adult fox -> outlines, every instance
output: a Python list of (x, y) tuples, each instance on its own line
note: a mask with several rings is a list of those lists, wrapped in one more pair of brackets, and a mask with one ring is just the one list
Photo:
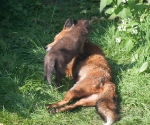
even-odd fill
[[(52, 108), (51, 113), (55, 113), (59, 111), (61, 112), (75, 108), (79, 106), (95, 106), (97, 111), (101, 118), (105, 121), (104, 125), (110, 125), (112, 124), (119, 119), (119, 116), (117, 110), (117, 105), (116, 101), (117, 97), (115, 89), (115, 85), (112, 81), (111, 70), (102, 50), (99, 47), (88, 40), (85, 40), (83, 51), (86, 56), (84, 59), (79, 56), (74, 57), (70, 63), (69, 62), (68, 67), (66, 71), (66, 75), (74, 79), (76, 82), (72, 88), (66, 92), (66, 94), (63, 100), (59, 102), (51, 104), (46, 104), (47, 108)], [(50, 48), (48, 47), (53, 47), (54, 43), (55, 43), (59, 42), (59, 38), (60, 38), (70, 30), (71, 26), (66, 28), (65, 24), (64, 27), (62, 31), (57, 35), (56, 36), (53, 43), (46, 46), (46, 49)], [(80, 98), (81, 99), (74, 104), (68, 105), (64, 105), (76, 98)]]

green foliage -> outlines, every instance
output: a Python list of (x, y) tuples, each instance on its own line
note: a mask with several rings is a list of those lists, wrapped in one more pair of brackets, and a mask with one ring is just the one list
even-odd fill
[(108, 5), (112, 3), (112, 0), (101, 0), (100, 5), (100, 11), (101, 11)]
[[(118, 36), (120, 37), (116, 38), (116, 42), (118, 42), (118, 43), (122, 42), (124, 43), (124, 47), (127, 53), (131, 52), (133, 50), (137, 49), (143, 41), (143, 36), (139, 35), (142, 34), (146, 34), (141, 30), (139, 30), (142, 25), (145, 24), (146, 24), (146, 19), (148, 18), (149, 12), (149, 6), (147, 3), (143, 3), (143, 1), (127, 0), (116, 0), (118, 1), (109, 0), (109, 2), (110, 4), (105, 3), (107, 2), (101, 1), (100, 6), (100, 11), (102, 11), (106, 6), (111, 4), (112, 5), (107, 8), (106, 7), (105, 14), (109, 14), (109, 19), (113, 19), (117, 17), (119, 18), (120, 23), (117, 24), (118, 26), (116, 30), (116, 32), (120, 32), (124, 34), (126, 34), (126, 36), (124, 37)], [(146, 63), (144, 62), (143, 62), (144, 64)], [(140, 71), (141, 73), (141, 70)]]
[(128, 18), (132, 16), (139, 15), (137, 14), (146, 10), (144, 9), (148, 9), (149, 7), (149, 5), (139, 1), (140, 2), (138, 2), (134, 0), (119, 0), (113, 1), (115, 0), (109, 0), (103, 1), (101, 0), (100, 3), (100, 12), (102, 12), (102, 11), (107, 5), (111, 5), (105, 12), (105, 13), (110, 15), (109, 19), (112, 19), (116, 17), (124, 18)]
[(17, 20), (21, 21), (26, 20), (27, 17), (31, 15), (35, 14), (35, 12), (43, 7), (42, 0), (1, 0), (0, 15), (0, 20), (2, 20), (0, 24), (3, 26), (9, 27), (13, 25), (14, 25), (14, 21), (16, 23)]
[(145, 71), (146, 70), (148, 66), (148, 62), (144, 62), (140, 68), (139, 71), (140, 73)]
[[(66, 78), (63, 78), (59, 93), (53, 85), (49, 85), (48, 82), (43, 80), (43, 61), (45, 54), (44, 46), (53, 41), (55, 35), (60, 32), (66, 19), (68, 18), (75, 19), (91, 19), (92, 16), (99, 16), (99, 0), (84, 0), (75, 2), (66, 0), (61, 2), (51, 2), (46, 6), (33, 4), (34, 11), (27, 11), (27, 16), (23, 17), (21, 13), (14, 9), (17, 13), (19, 12), (18, 17), (14, 18), (13, 13), (9, 19), (7, 15), (0, 24), (4, 23), (0, 29), (0, 84), (0, 123), (7, 125), (85, 125), (101, 125), (102, 121), (96, 112), (94, 107), (82, 108), (81, 107), (71, 111), (67, 111), (62, 113), (52, 114), (45, 108), (45, 104), (60, 101), (68, 89), (73, 86), (72, 81), (70, 81)], [(117, 21), (100, 21), (96, 24), (92, 26), (92, 31), (89, 39), (98, 45), (102, 48), (111, 67), (113, 76), (113, 80), (116, 85), (118, 98), (119, 98), (121, 120), (115, 123), (117, 125), (150, 125), (150, 102), (149, 98), (150, 92), (149, 90), (150, 86), (150, 69), (149, 65), (150, 59), (150, 15), (145, 16), (143, 14), (142, 22), (140, 24), (133, 20), (134, 29), (137, 29), (138, 33), (131, 36), (129, 31), (119, 31), (119, 26), (123, 25), (121, 30), (123, 30), (125, 26), (132, 29), (129, 23), (130, 21), (123, 19), (125, 23), (124, 25), (122, 20), (119, 25)], [(137, 37), (138, 41), (134, 41), (135, 37)], [(25, 0), (24, 2), (34, 2)], [(24, 9), (30, 10), (30, 8), (23, 8)], [(23, 1), (19, 0), (23, 5)], [(4, 12), (4, 10), (0, 11), (0, 12)], [(130, 40), (127, 43), (126, 40)]]

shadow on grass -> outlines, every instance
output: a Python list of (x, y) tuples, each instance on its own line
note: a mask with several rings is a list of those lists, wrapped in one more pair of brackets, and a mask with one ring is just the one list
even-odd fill
[[(30, 117), (30, 114), (34, 112), (37, 108), (42, 108), (44, 104), (45, 100), (53, 99), (53, 95), (51, 97), (49, 93), (48, 94), (49, 88), (45, 82), (44, 84), (43, 77), (43, 65), (40, 65), (44, 62), (39, 59), (39, 55), (43, 55), (41, 54), (43, 53), (39, 52), (36, 57), (33, 53), (26, 50), (27, 52), (20, 53), (20, 50), (18, 47), (17, 52), (13, 51), (12, 52), (8, 51), (4, 53), (1, 53), (1, 59), (2, 59), (0, 64), (1, 68), (0, 75), (0, 110), (5, 113), (6, 112), (10, 112), (19, 114), (17, 115), (25, 118)], [(19, 53), (16, 57), (15, 55), (18, 53)]]
[(121, 84), (120, 80), (121, 81), (122, 81), (122, 77), (121, 72), (128, 69), (133, 67), (134, 66), (133, 62), (131, 66), (131, 64), (118, 64), (113, 60), (109, 58), (107, 58), (108, 61), (110, 65), (112, 72), (113, 81), (116, 86), (116, 91), (118, 99), (117, 98), (118, 109), (119, 115), (120, 113), (122, 108), (120, 104), (121, 104), (122, 100), (121, 93), (119, 88), (119, 84)]

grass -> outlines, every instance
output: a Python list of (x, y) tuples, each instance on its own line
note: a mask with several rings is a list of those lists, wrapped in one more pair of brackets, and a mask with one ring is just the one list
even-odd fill
[[(61, 100), (66, 91), (74, 84), (66, 78), (63, 79), (60, 93), (59, 91), (58, 93), (53, 85), (48, 85), (48, 82), (43, 80), (43, 61), (45, 54), (44, 46), (53, 41), (54, 36), (62, 29), (64, 23), (67, 18), (74, 18), (78, 19), (83, 18), (90, 19), (92, 15), (100, 17), (98, 9), (97, 3), (84, 3), (76, 4), (72, 2), (65, 2), (56, 4), (52, 3), (48, 6), (44, 7), (40, 12), (38, 11), (32, 16), (23, 21), (25, 22), (18, 21), (14, 26), (1, 29), (0, 46), (0, 119), (0, 123), (7, 125), (101, 125), (102, 121), (96, 112), (94, 107), (87, 108), (83, 107), (78, 108), (72, 111), (68, 111), (63, 113), (49, 114), (45, 107), (45, 103), (52, 103)], [(111, 21), (100, 22), (93, 26), (90, 40), (100, 46), (104, 51), (112, 69), (113, 76), (113, 80), (116, 85), (118, 97), (119, 97), (121, 120), (115, 123), (115, 125), (146, 125), (150, 124), (150, 102), (149, 98), (150, 92), (149, 90), (150, 86), (150, 68), (148, 67), (145, 71), (140, 73), (139, 70), (144, 62), (150, 62), (150, 32), (149, 28), (150, 24), (150, 16), (146, 19), (146, 23), (140, 27), (140, 31), (145, 33), (144, 35), (138, 34), (142, 41), (131, 52), (127, 52), (124, 47), (124, 43), (116, 43), (116, 38), (120, 36), (122, 37), (126, 37), (124, 34), (116, 32), (116, 22)], [(134, 58), (134, 62), (130, 61)]]

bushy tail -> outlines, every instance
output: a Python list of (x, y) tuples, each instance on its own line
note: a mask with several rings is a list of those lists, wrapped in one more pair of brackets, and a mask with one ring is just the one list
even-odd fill
[(110, 82), (111, 83), (105, 83), (104, 86), (104, 90), (100, 95), (99, 99), (96, 105), (96, 107), (97, 111), (100, 116), (105, 122), (103, 125), (112, 125), (115, 121), (119, 120), (120, 117), (119, 117), (117, 109), (116, 95), (115, 90), (115, 86), (114, 84)]
[(47, 55), (45, 56), (44, 65), (44, 75), (45, 79), (47, 79), (49, 83), (50, 85), (52, 81), (52, 77), (54, 73), (55, 67), (55, 58), (51, 58), (51, 56)]

